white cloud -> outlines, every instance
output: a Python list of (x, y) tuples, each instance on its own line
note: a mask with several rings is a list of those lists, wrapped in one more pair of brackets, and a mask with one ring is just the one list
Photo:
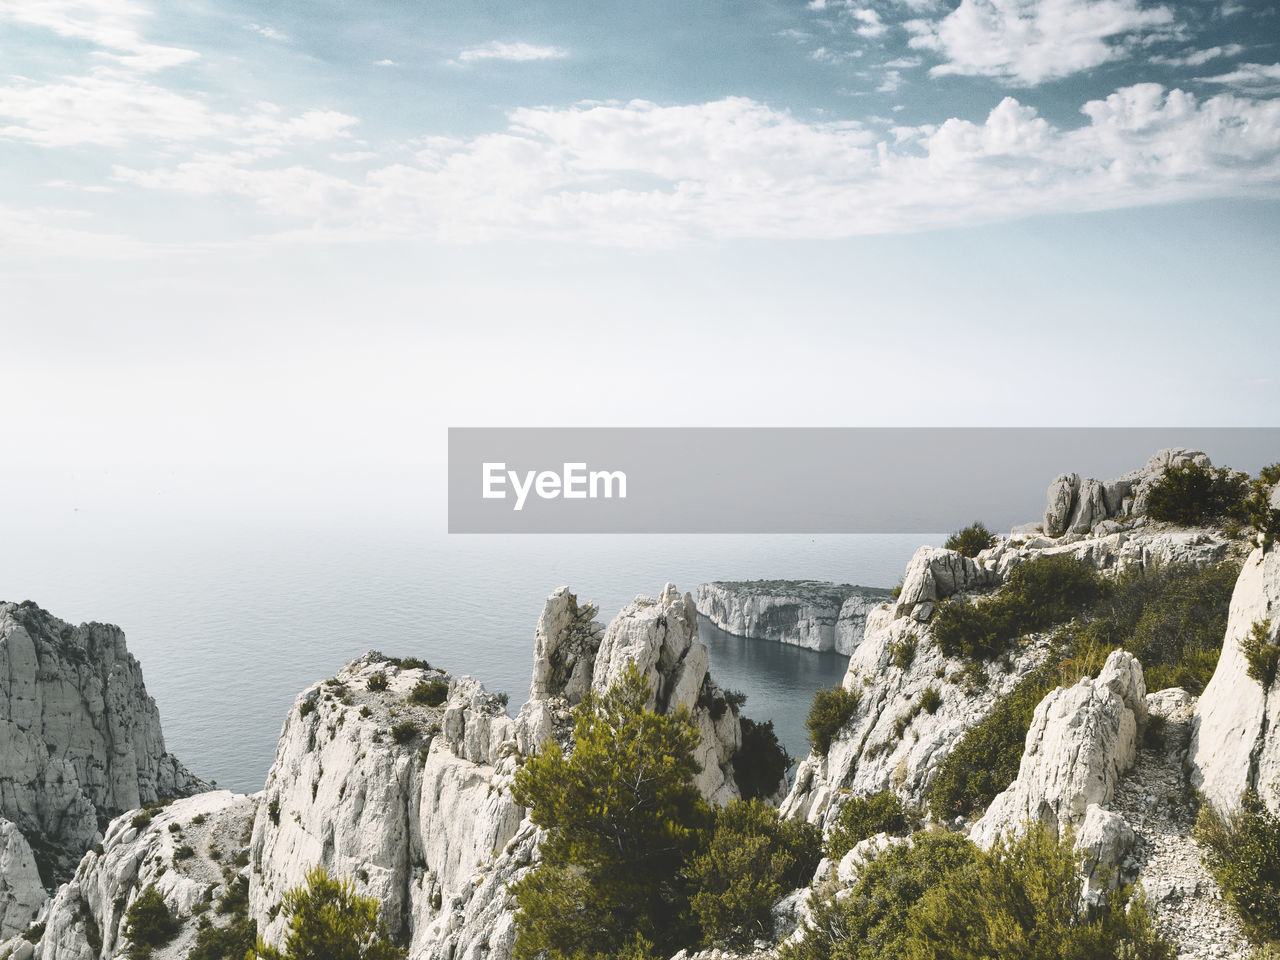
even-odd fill
[(286, 34), (268, 25), (262, 25), (255, 23), (250, 23), (247, 28), (253, 31), (268, 39), (279, 42), (290, 42), (290, 37)]
[(49, 83), (18, 81), (0, 88), (0, 135), (49, 147), (61, 147), (85, 144), (120, 146), (130, 142), (189, 143), (211, 138), (268, 152), (292, 142), (326, 140), (342, 137), (357, 119), (334, 111), (312, 110), (285, 119), (274, 105), (260, 104), (251, 112), (243, 114), (220, 113), (210, 109), (204, 102), (112, 70), (99, 70), (85, 76), (69, 77)]
[(882, 93), (891, 93), (896, 91), (901, 87), (902, 83), (901, 73), (897, 70), (888, 70), (885, 74), (883, 80), (877, 88), (877, 92)]
[(1197, 78), (1200, 82), (1231, 86), (1244, 90), (1269, 93), (1280, 92), (1280, 63), (1270, 65), (1246, 63), (1227, 73), (1215, 76)]
[(1244, 48), (1241, 44), (1228, 44), (1190, 52), (1176, 56), (1152, 56), (1150, 61), (1166, 65), (1182, 67), (1189, 66), (1199, 66), (1216, 59), (1235, 56), (1243, 52)]
[(1017, 100), (1006, 97), (979, 123), (954, 118), (940, 125), (895, 128), (885, 136), (848, 122), (808, 122), (744, 97), (667, 108), (643, 101), (516, 110), (505, 130), (468, 139), (424, 140), (414, 162), (386, 165), (349, 179), (295, 166), (271, 170), (237, 155), (204, 158), (161, 170), (117, 169), (119, 180), (147, 187), (249, 197), (266, 210), (343, 236), (409, 234), (453, 241), (472, 241), (510, 235), (650, 246), (729, 237), (819, 238), (917, 230), (1006, 219), (1044, 212), (1104, 209), (1211, 196), (1280, 194), (1280, 103), (1222, 94), (1202, 101), (1185, 92), (1142, 83), (1083, 105), (1087, 123), (1075, 130), (1057, 127)]
[(1124, 55), (1126, 40), (1168, 35), (1175, 24), (1172, 10), (1162, 5), (1145, 7), (1137, 0), (961, 0), (959, 6), (942, 19), (908, 21), (912, 47), (940, 53), (944, 61), (931, 69), (934, 75), (954, 74), (988, 76), (1029, 86), (1086, 70)]
[(195, 51), (147, 43), (140, 37), (139, 26), (151, 15), (147, 9), (133, 0), (0, 0), (0, 18), (49, 30), (61, 37), (87, 41), (101, 48), (98, 54), (100, 59), (132, 70), (151, 72), (189, 62), (199, 56)]
[(880, 37), (888, 31), (888, 26), (884, 24), (879, 15), (873, 8), (854, 9), (851, 14), (858, 24), (854, 31), (859, 35), (869, 39)]
[(396, 61), (389, 59), (382, 59), (374, 62), (374, 66), (391, 67), (399, 66)]
[(480, 61), (493, 60), (516, 62), (524, 62), (566, 58), (569, 52), (559, 47), (547, 46), (540, 46), (522, 42), (511, 43), (494, 41), (487, 44), (461, 51), (454, 62), (464, 64)]

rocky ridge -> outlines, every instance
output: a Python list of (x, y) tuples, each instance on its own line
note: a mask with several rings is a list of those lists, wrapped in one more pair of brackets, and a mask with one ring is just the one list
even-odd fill
[[(972, 596), (998, 590), (1015, 567), (1039, 556), (1070, 555), (1108, 575), (1132, 568), (1181, 563), (1205, 566), (1241, 552), (1241, 543), (1214, 529), (1179, 529), (1133, 514), (1135, 497), (1123, 499), (1130, 512), (1096, 520), (1086, 535), (1069, 530), (1057, 538), (1045, 534), (1043, 523), (1024, 524), (972, 559), (942, 547), (920, 547), (908, 564), (898, 598), (869, 612), (864, 640), (851, 656), (843, 685), (861, 695), (852, 717), (835, 736), (826, 755), (811, 754), (801, 762), (782, 812), (824, 825), (837, 814), (841, 797), (893, 789), (909, 802), (920, 804), (942, 761), (967, 730), (986, 717), (999, 699), (1042, 662), (1050, 650), (1049, 635), (1030, 633), (1006, 658), (975, 666), (944, 655), (932, 634), (931, 619), (938, 603), (954, 596)], [(1209, 459), (1197, 451), (1162, 451), (1124, 481), (1130, 490), (1147, 489), (1170, 466), (1191, 460), (1206, 464)], [(939, 700), (932, 713), (921, 710), (921, 695), (932, 688)], [(1050, 511), (1060, 497), (1061, 478), (1049, 486)]]
[(124, 633), (117, 627), (96, 623), (73, 625), (57, 619), (31, 602), (0, 604), (0, 755), (6, 759), (0, 771), (0, 858), (4, 866), (0, 882), (0, 941), (27, 927), (57, 881), (68, 879), (82, 856), (103, 838), (102, 829), (113, 816), (146, 804), (209, 789), (166, 750), (156, 705), (145, 689), (140, 666), (126, 648)]
[(718, 628), (736, 636), (785, 643), (813, 650), (851, 654), (863, 638), (868, 613), (891, 596), (888, 590), (815, 581), (750, 581), (746, 582), (711, 582), (698, 585), (697, 610)]

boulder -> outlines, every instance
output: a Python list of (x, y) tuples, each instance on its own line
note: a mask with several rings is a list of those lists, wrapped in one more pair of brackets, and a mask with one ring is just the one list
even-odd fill
[(1055, 689), (1037, 706), (1027, 736), (1017, 779), (1008, 789), (998, 795), (970, 833), (973, 841), (989, 849), (999, 837), (1020, 831), (1027, 822), (1043, 823), (1056, 833), (1082, 824), (1091, 805), (1105, 805), (1113, 798), (1120, 776), (1132, 766), (1136, 755), (1138, 729), (1146, 720), (1146, 693), (1141, 664), (1127, 651), (1113, 651), (1096, 679), (1084, 678), (1072, 687)]

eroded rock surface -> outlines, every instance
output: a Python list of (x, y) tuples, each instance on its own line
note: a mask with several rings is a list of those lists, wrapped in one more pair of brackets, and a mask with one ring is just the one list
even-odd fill
[(1237, 804), (1244, 789), (1256, 789), (1272, 810), (1280, 809), (1280, 675), (1266, 686), (1252, 675), (1244, 647), (1257, 625), (1264, 625), (1267, 642), (1273, 645), (1280, 641), (1280, 549), (1274, 546), (1265, 553), (1257, 548), (1247, 559), (1233, 593), (1224, 645), (1215, 672), (1199, 700), (1191, 747), (1192, 783), (1212, 802), (1225, 810)]
[(101, 826), (117, 814), (162, 799), (188, 795), (208, 788), (167, 752), (155, 702), (147, 693), (139, 664), (126, 648), (124, 633), (116, 626), (94, 623), (72, 626), (30, 603), (0, 603), (0, 757), (0, 814), (19, 828), (44, 857), (54, 880), (68, 877), (82, 855), (101, 839)]
[(756, 581), (752, 582), (713, 582), (699, 585), (697, 593), (697, 611), (719, 628), (736, 636), (779, 642), (819, 651), (833, 650), (846, 655), (852, 653), (864, 636), (867, 614), (877, 605), (890, 599), (890, 591), (857, 586), (809, 581)]

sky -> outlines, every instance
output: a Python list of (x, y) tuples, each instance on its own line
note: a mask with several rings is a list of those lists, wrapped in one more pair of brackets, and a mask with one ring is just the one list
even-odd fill
[(32, 527), (77, 513), (157, 523), (246, 515), (301, 522), (399, 516), (440, 526), (446, 427), (470, 425), (1276, 425), (1280, 322), (1280, 15), (1273, 4), (1123, 0), (792, 0), (644, 2), (155, 2), (151, 0), (0, 0), (0, 343), (5, 385), (0, 430), (14, 456), (0, 480), (0, 499)]

